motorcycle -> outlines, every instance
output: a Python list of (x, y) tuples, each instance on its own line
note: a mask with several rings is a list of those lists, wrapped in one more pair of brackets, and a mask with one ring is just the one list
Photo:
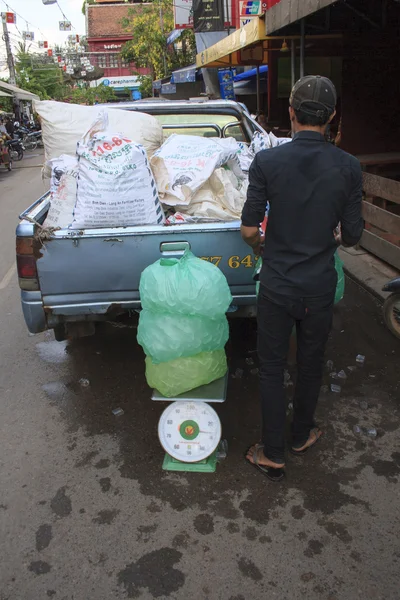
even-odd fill
[(20, 139), (16, 138), (12, 139), (14, 140), (10, 140), (6, 142), (6, 143), (8, 147), (8, 152), (10, 157), (12, 161), (18, 161), (22, 160), (24, 153), (25, 148), (24, 147)]
[(32, 151), (37, 150), (38, 144), (42, 144), (42, 135), (41, 131), (31, 131), (25, 127), (21, 126), (14, 132), (21, 140), (26, 150)]
[(384, 285), (382, 290), (386, 292), (391, 292), (390, 296), (387, 297), (383, 305), (383, 315), (385, 323), (392, 334), (400, 339), (400, 277), (397, 277)]
[(0, 165), (4, 164), (7, 170), (10, 171), (12, 170), (12, 159), (8, 151), (5, 154), (1, 146), (0, 147)]

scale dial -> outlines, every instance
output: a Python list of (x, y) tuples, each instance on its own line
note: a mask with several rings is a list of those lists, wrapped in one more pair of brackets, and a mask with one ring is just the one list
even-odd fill
[(221, 436), (221, 425), (218, 415), (211, 406), (204, 402), (173, 402), (164, 411), (161, 416), (158, 427), (159, 438), (162, 446), (169, 455), (180, 461), (190, 463), (197, 462), (205, 459), (212, 454), (219, 444)]

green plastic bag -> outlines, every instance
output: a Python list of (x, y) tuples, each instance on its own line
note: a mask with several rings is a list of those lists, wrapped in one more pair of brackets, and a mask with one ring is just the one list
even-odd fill
[(180, 259), (170, 258), (162, 258), (145, 269), (142, 274), (139, 288), (142, 308), (158, 312), (191, 315), (202, 315), (209, 318), (213, 318), (225, 315), (232, 300), (228, 284), (225, 277), (218, 267), (194, 256), (189, 250)]
[(336, 289), (334, 302), (335, 304), (342, 300), (344, 296), (345, 286), (345, 277), (343, 269), (343, 262), (336, 251), (334, 256), (335, 260), (335, 268), (337, 273), (338, 279)]
[(213, 320), (200, 316), (175, 315), (151, 311), (144, 309), (140, 314), (137, 339), (139, 344), (143, 347), (145, 354), (152, 358), (153, 363), (165, 362), (179, 358), (196, 355), (200, 353), (223, 349), (229, 337), (229, 328), (227, 319), (224, 315)]
[(204, 352), (192, 357), (181, 358), (171, 361), (158, 364), (154, 364), (150, 357), (146, 357), (146, 378), (149, 386), (156, 389), (163, 395), (170, 398), (175, 397), (188, 391), (209, 383), (224, 376), (227, 371), (227, 364), (225, 350), (217, 350), (213, 352)]

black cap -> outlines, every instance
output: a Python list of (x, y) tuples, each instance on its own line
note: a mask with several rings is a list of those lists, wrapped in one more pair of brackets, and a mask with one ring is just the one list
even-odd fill
[(337, 99), (337, 95), (335, 87), (331, 80), (321, 76), (317, 75), (315, 76), (306, 76), (297, 81), (292, 90), (289, 101), (290, 105), (295, 109), (312, 116), (328, 119), (335, 109)]

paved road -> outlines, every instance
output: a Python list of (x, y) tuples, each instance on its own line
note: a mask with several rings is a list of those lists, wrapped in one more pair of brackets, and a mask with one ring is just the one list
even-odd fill
[[(0, 600), (109, 600), (115, 598), (221, 600), (252, 600), (260, 598), (338, 600), (375, 599), (396, 600), (399, 596), (399, 425), (399, 343), (385, 330), (375, 300), (349, 282), (345, 300), (338, 309), (327, 355), (339, 369), (354, 365), (357, 353), (366, 354), (365, 366), (350, 374), (341, 395), (322, 392), (317, 417), (326, 434), (317, 449), (302, 459), (288, 459), (286, 484), (273, 485), (243, 461), (243, 451), (259, 436), (257, 381), (245, 359), (255, 357), (255, 329), (247, 323), (234, 322), (228, 350), (232, 372), (239, 366), (246, 371), (242, 379), (230, 379), (227, 403), (217, 406), (230, 452), (215, 474), (169, 474), (161, 471), (163, 454), (155, 432), (162, 405), (151, 402), (144, 378), (143, 357), (135, 342), (135, 329), (106, 328), (97, 336), (72, 343), (56, 343), (50, 333), (29, 337), (21, 314), (15, 275), (12, 270), (15, 216), (43, 190), (38, 169), (25, 169), (0, 175), (0, 323), (1, 327), (0, 350), (0, 515), (1, 521)], [(376, 440), (353, 434), (354, 424), (377, 426), (379, 435)], [(126, 411), (118, 418), (110, 411), (118, 406)], [(82, 389), (78, 380), (88, 378), (91, 386)], [(366, 410), (359, 406), (361, 399), (370, 403)]]

